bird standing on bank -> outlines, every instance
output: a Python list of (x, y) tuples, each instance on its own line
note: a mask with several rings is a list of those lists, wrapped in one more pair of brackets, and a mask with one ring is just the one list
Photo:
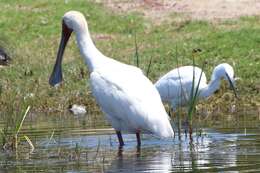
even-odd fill
[(119, 62), (103, 55), (95, 46), (90, 36), (86, 19), (80, 12), (74, 11), (69, 11), (63, 16), (62, 23), (62, 34), (59, 48), (55, 65), (49, 81), (50, 84), (54, 86), (62, 81), (62, 71), (61, 67), (62, 59), (65, 47), (73, 30), (75, 32), (77, 43), (83, 58), (88, 66), (90, 73), (90, 82), (93, 95), (104, 113), (106, 117), (116, 131), (120, 146), (125, 145), (120, 131), (124, 131), (136, 134), (138, 147), (141, 145), (140, 133), (146, 133), (153, 134), (159, 137), (164, 138), (173, 137), (174, 135), (168, 116), (163, 106), (158, 92), (151, 82), (142, 72), (139, 68)]

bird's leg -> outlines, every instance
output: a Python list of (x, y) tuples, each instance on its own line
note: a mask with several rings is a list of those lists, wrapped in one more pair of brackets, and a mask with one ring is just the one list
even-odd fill
[(136, 132), (137, 144), (138, 147), (142, 146), (141, 145), (140, 132), (138, 132), (140, 131)]
[(136, 156), (138, 159), (141, 155), (141, 148), (142, 147), (138, 146), (135, 148), (137, 149), (136, 152)]
[(122, 158), (123, 154), (123, 146), (119, 146), (118, 149), (118, 157), (121, 158)]
[(120, 131), (116, 131), (117, 137), (118, 137), (119, 145), (120, 146), (122, 147), (124, 144), (124, 142)]

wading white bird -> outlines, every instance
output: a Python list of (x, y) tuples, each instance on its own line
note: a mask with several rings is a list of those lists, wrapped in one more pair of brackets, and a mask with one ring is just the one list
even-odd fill
[(139, 68), (119, 62), (103, 55), (95, 46), (89, 34), (87, 22), (82, 14), (76, 11), (69, 11), (63, 16), (62, 23), (62, 35), (55, 65), (49, 80), (49, 83), (53, 86), (61, 82), (62, 80), (62, 71), (61, 66), (64, 50), (67, 42), (73, 30), (75, 33), (78, 46), (83, 57), (90, 71), (90, 81), (92, 93), (108, 120), (116, 131), (120, 146), (125, 145), (120, 131), (125, 131), (131, 133), (136, 133), (138, 147), (141, 144), (140, 133), (147, 133), (152, 134), (161, 138), (166, 138), (173, 137), (174, 133), (158, 92), (150, 80), (145, 77)]
[[(162, 101), (170, 104), (172, 109), (175, 111), (178, 106), (184, 106), (188, 104), (192, 90), (192, 86), (194, 86), (194, 94), (199, 82), (198, 95), (198, 99), (206, 98), (210, 96), (219, 89), (221, 80), (222, 78), (229, 82), (230, 87), (234, 90), (235, 95), (237, 98), (237, 94), (235, 88), (235, 80), (233, 67), (226, 63), (216, 66), (211, 76), (211, 80), (208, 85), (205, 73), (199, 68), (192, 66), (185, 66), (174, 69), (169, 72), (160, 78), (155, 84), (156, 87), (160, 94)], [(193, 82), (193, 75), (194, 77), (194, 85)], [(201, 80), (199, 80), (201, 74)]]

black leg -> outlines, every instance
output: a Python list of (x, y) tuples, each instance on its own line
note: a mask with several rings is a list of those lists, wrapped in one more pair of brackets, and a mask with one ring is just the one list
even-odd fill
[(136, 132), (137, 144), (138, 147), (142, 146), (141, 145), (140, 133), (138, 132)]
[(141, 155), (141, 148), (142, 147), (138, 146), (135, 148), (137, 149), (136, 152), (136, 156), (138, 159)]
[(119, 146), (123, 146), (124, 144), (122, 136), (120, 131), (116, 131), (117, 137), (118, 137), (119, 145)]
[(118, 157), (122, 158), (123, 154), (123, 146), (119, 146), (118, 149)]

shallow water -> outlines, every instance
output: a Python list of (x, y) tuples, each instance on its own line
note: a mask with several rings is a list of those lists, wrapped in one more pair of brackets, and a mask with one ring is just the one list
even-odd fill
[[(67, 115), (41, 115), (28, 117), (22, 133), (28, 135), (36, 147), (34, 151), (31, 151), (26, 142), (22, 142), (18, 153), (7, 151), (0, 153), (0, 172), (197, 172), (260, 172), (260, 121), (253, 119), (238, 119), (229, 123), (220, 122), (218, 127), (210, 128), (207, 126), (203, 127), (203, 135), (200, 137), (194, 134), (192, 142), (183, 133), (181, 139), (163, 140), (147, 135), (142, 135), (142, 144), (141, 148), (136, 148), (136, 142), (135, 135), (129, 134), (122, 134), (126, 145), (121, 149), (118, 148), (117, 139), (113, 131), (103, 118), (93, 116), (75, 117), (69, 114)], [(0, 121), (0, 126), (4, 125)]]

